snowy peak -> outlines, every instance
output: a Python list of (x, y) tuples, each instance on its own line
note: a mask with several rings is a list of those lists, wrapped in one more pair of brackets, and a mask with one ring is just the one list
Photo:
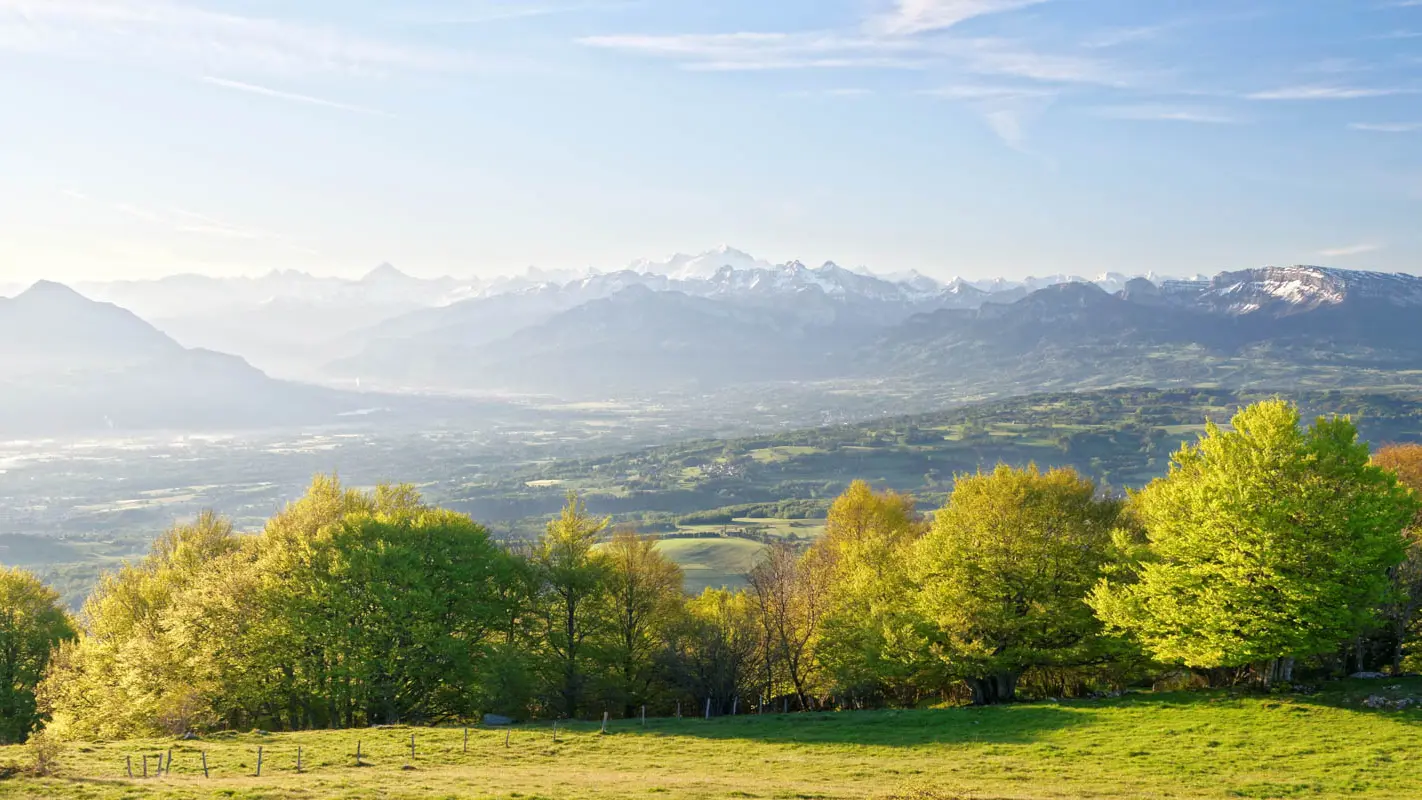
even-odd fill
[(721, 269), (728, 267), (738, 271), (774, 268), (772, 264), (733, 247), (723, 245), (696, 256), (677, 254), (664, 261), (655, 261), (644, 259), (633, 262), (628, 268), (634, 272), (655, 274), (678, 280), (711, 280)]
[(361, 282), (369, 284), (402, 284), (417, 280), (397, 269), (391, 263), (385, 262), (373, 269), (362, 278)]
[(1287, 267), (1270, 267), (1223, 273), (1211, 280), (1199, 297), (1199, 303), (1212, 311), (1238, 316), (1262, 312), (1282, 316), (1339, 306), (1351, 301), (1382, 302), (1401, 307), (1422, 307), (1422, 279), (1408, 275), (1353, 271), (1312, 266), (1298, 265)]

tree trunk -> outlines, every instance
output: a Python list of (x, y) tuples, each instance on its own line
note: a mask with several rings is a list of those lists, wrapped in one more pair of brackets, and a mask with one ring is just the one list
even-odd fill
[(980, 678), (974, 678), (967, 681), (972, 692), (974, 705), (995, 705), (1015, 701), (1015, 692), (1018, 675), (1014, 673), (1001, 673), (996, 675)]

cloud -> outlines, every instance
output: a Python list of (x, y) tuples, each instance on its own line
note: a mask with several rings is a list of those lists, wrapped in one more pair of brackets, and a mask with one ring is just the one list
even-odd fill
[(990, 38), (922, 40), (914, 38), (847, 35), (826, 31), (794, 33), (744, 32), (721, 34), (619, 35), (585, 37), (577, 41), (586, 46), (672, 60), (685, 69), (696, 71), (751, 71), (817, 69), (860, 69), (923, 70), (931, 67), (954, 68), (978, 75), (1020, 78), (1043, 82), (1118, 85), (1125, 83), (1114, 66), (1098, 59), (1038, 52), (1013, 39)]
[(590, 2), (560, 5), (529, 6), (497, 5), (468, 13), (400, 17), (395, 21), (419, 25), (476, 25), (577, 13), (607, 11), (643, 5), (639, 0), (627, 0), (623, 2)]
[(1422, 122), (1412, 122), (1408, 123), (1351, 123), (1348, 127), (1354, 130), (1387, 133), (1403, 133), (1422, 132)]
[(1105, 49), (1147, 40), (1153, 39), (1172, 26), (1165, 24), (1112, 29), (1101, 32), (1083, 42), (1083, 46), (1093, 49)]
[(929, 63), (921, 49), (909, 42), (887, 42), (867, 37), (845, 36), (828, 32), (782, 33), (739, 32), (725, 34), (619, 35), (585, 37), (577, 41), (585, 46), (676, 60), (686, 69), (706, 71), (741, 71), (848, 68), (915, 69), (925, 67)]
[(1240, 119), (1215, 109), (1154, 104), (1131, 105), (1103, 107), (1095, 110), (1099, 115), (1113, 119), (1143, 121), (1183, 122), (1201, 124), (1237, 124)]
[(963, 84), (922, 91), (921, 95), (961, 102), (981, 117), (985, 124), (1006, 144), (1014, 149), (1025, 152), (1028, 126), (1043, 114), (1058, 97), (1059, 92), (1039, 87), (1024, 87), (993, 85)]
[(382, 111), (305, 95), (283, 91), (248, 83), (207, 76), (201, 80), (211, 85), (272, 98), (335, 109), (359, 114), (388, 117), (393, 115)]
[(862, 88), (845, 87), (820, 90), (788, 92), (785, 96), (792, 97), (814, 97), (851, 99), (865, 97), (874, 94), (873, 90)]
[(153, 62), (210, 71), (258, 71), (271, 74), (311, 73), (383, 74), (399, 69), (442, 70), (471, 67), (468, 57), (437, 49), (410, 46), (292, 21), (244, 16), (199, 8), (182, 0), (0, 0), (0, 49), (83, 59)]
[(1041, 4), (1048, 0), (895, 0), (892, 9), (871, 19), (868, 27), (875, 32), (897, 36), (908, 36), (932, 31), (945, 30), (973, 18), (1006, 12)]
[(1353, 245), (1328, 249), (1319, 251), (1318, 255), (1325, 257), (1344, 257), (1364, 254), (1377, 251), (1383, 249), (1383, 245), (1372, 243), (1361, 243)]
[(1370, 98), (1410, 93), (1412, 90), (1395, 88), (1377, 88), (1331, 85), (1300, 85), (1259, 92), (1246, 95), (1247, 99), (1258, 100), (1340, 100)]

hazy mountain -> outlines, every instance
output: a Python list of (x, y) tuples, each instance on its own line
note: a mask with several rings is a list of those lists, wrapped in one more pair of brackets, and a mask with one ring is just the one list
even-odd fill
[(0, 301), (0, 435), (33, 436), (147, 429), (226, 429), (331, 421), (352, 402), (327, 390), (274, 381), (237, 357), (183, 347), (131, 312), (111, 304), (95, 302), (64, 286), (42, 281), (13, 299)]
[(1076, 283), (1048, 287), (1012, 304), (986, 303), (976, 311), (943, 311), (915, 318), (860, 349), (861, 375), (882, 375), (883, 371), (927, 380), (952, 379), (956, 385), (981, 391), (1024, 391), (1054, 386), (1210, 384), (1291, 386), (1310, 380), (1340, 386), (1367, 384), (1370, 372), (1422, 369), (1422, 340), (1414, 334), (1422, 320), (1422, 278), (1301, 266), (1268, 268), (1223, 274), (1209, 281), (1170, 281), (1159, 287), (1144, 279), (1131, 279), (1120, 293), (1109, 294), (1094, 284)]

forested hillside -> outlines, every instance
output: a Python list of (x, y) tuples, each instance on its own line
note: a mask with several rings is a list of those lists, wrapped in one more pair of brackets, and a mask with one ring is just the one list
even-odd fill
[[(695, 513), (688, 523), (735, 517), (822, 517), (830, 501), (856, 479), (938, 500), (951, 489), (954, 475), (1005, 464), (1073, 467), (1115, 493), (1140, 486), (1164, 473), (1171, 453), (1203, 432), (1208, 419), (1225, 425), (1240, 407), (1274, 394), (1208, 389), (1137, 389), (1045, 394), (957, 407), (935, 413), (734, 439), (690, 442), (600, 458), (557, 461), (529, 470), (476, 481), (450, 499), (452, 506), (485, 520), (515, 520), (555, 513), (567, 491), (578, 491), (594, 512), (645, 523), (667, 523)], [(1300, 404), (1305, 417), (1340, 413), (1354, 418), (1364, 439), (1376, 444), (1422, 440), (1422, 400), (1413, 394), (1322, 391), (1285, 394)], [(530, 518), (519, 529), (532, 532), (542, 523)], [(725, 508), (728, 514), (698, 514)]]
[(651, 537), (591, 515), (575, 494), (532, 544), (502, 546), (471, 517), (430, 506), (408, 485), (355, 491), (326, 476), (252, 535), (211, 513), (160, 536), (148, 558), (103, 578), (72, 629), (52, 593), (21, 572), (0, 574), (0, 593), (22, 600), (25, 613), (0, 615), (0, 639), (25, 646), (0, 649), (0, 670), (27, 676), (4, 697), (11, 740), (44, 723), (45, 737), (85, 740), (251, 728), (290, 730), (473, 720), (490, 711), (516, 719), (630, 718), (644, 713), (822, 710), (951, 703), (993, 705), (1030, 697), (1077, 697), (1155, 683), (1271, 687), (1365, 671), (1402, 672), (1415, 663), (1422, 564), (1416, 521), (1422, 513), (1422, 446), (1400, 444), (1373, 454), (1345, 417), (1304, 421), (1295, 405), (1274, 399), (1250, 406), (1174, 455), (1168, 475), (1125, 498), (1114, 497), (1072, 469), (998, 467), (961, 477), (931, 517), (910, 496), (855, 482), (831, 504), (823, 535), (811, 543), (774, 542), (751, 562), (744, 590), (683, 591), (683, 572)]

